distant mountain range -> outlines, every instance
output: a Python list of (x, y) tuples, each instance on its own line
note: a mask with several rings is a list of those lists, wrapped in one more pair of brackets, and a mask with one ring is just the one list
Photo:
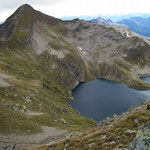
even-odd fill
[(92, 19), (91, 22), (98, 24), (103, 24), (107, 25), (108, 24), (112, 24), (113, 22), (109, 19), (105, 20), (104, 18), (99, 17), (96, 19)]
[(132, 17), (142, 17), (146, 18), (150, 17), (150, 14), (146, 14), (136, 13), (138, 14), (133, 14), (119, 15), (104, 15), (90, 16), (75, 16), (65, 17), (65, 16), (59, 19), (66, 20), (71, 20), (77, 18), (85, 20), (92, 20), (94, 18), (99, 18), (100, 17), (105, 19), (106, 20), (110, 19), (111, 20), (114, 22), (117, 22), (124, 19), (130, 19)]
[(137, 17), (133, 17), (129, 19), (124, 19), (118, 22), (117, 23), (125, 26), (131, 30), (143, 36), (150, 37), (150, 16), (149, 18)]
[(139, 17), (132, 17), (128, 19), (124, 19), (117, 22), (113, 22), (112, 20), (108, 19), (106, 20), (100, 17), (97, 17), (99, 18), (93, 19), (90, 21), (97, 24), (111, 25), (124, 26), (138, 34), (142, 35), (143, 36), (150, 37), (150, 16), (149, 18)]

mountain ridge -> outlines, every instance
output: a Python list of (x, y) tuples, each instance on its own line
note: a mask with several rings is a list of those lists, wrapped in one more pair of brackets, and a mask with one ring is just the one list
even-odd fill
[(116, 22), (109, 21), (104, 19), (100, 17), (96, 18), (97, 19), (92, 19), (91, 22), (98, 24), (103, 24), (108, 26), (112, 26), (117, 28), (118, 27), (127, 28), (132, 31), (142, 36), (149, 37), (149, 33), (150, 17), (146, 18), (137, 16), (134, 16), (130, 18), (125, 18)]

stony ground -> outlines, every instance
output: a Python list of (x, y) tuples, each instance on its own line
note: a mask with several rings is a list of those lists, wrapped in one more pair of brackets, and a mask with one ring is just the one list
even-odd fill
[(9, 146), (14, 147), (12, 146), (16, 145), (15, 148), (16, 150), (21, 148), (23, 147), (27, 147), (44, 144), (54, 141), (58, 141), (65, 138), (69, 133), (67, 131), (54, 128), (55, 127), (49, 127), (43, 126), (42, 129), (43, 129), (43, 133), (36, 134), (32, 135), (8, 135), (10, 136), (4, 135), (0, 135), (0, 149), (2, 149), (8, 146), (9, 148)]

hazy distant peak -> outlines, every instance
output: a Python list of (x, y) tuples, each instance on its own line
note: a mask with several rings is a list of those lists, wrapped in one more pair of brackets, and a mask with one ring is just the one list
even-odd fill
[(99, 24), (110, 25), (115, 23), (110, 19), (107, 19), (107, 20), (103, 18), (99, 17), (95, 19), (92, 19), (91, 22), (94, 23)]
[(111, 19), (107, 19), (107, 23), (108, 22), (114, 23), (113, 22)]
[(150, 37), (150, 18), (146, 18), (138, 16), (134, 16), (136, 17), (132, 17), (128, 19), (124, 19), (120, 21), (116, 22), (119, 24), (121, 24), (125, 26), (131, 30), (141, 35), (148, 37)]

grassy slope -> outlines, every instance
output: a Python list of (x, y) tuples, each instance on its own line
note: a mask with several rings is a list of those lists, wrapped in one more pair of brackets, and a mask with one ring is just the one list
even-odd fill
[(131, 88), (135, 88), (141, 90), (149, 90), (150, 88), (150, 84), (147, 83), (143, 81), (139, 78), (136, 76), (135, 76), (133, 72), (129, 70), (131, 68), (127, 68), (127, 69), (125, 68), (129, 66), (126, 66), (126, 62), (123, 62), (123, 64), (121, 59), (117, 59), (117, 61), (115, 58), (114, 63), (110, 64), (109, 64), (106, 62), (105, 61), (99, 64), (98, 69), (98, 78), (104, 78), (118, 82), (120, 82), (126, 85)]
[[(81, 58), (74, 50), (73, 45), (65, 43), (63, 48), (68, 49), (73, 52), (67, 54), (63, 59), (58, 59), (58, 57), (54, 55), (50, 55), (46, 52), (38, 56), (33, 49), (29, 44), (32, 27), (38, 14), (33, 16), (32, 9), (25, 13), (21, 13), (20, 17), (17, 23), (16, 29), (12, 37), (7, 41), (0, 43), (0, 73), (12, 76), (14, 78), (8, 80), (11, 86), (7, 87), (0, 87), (0, 103), (1, 111), (0, 122), (2, 122), (0, 125), (0, 133), (8, 134), (13, 133), (23, 133), (28, 134), (40, 132), (40, 125), (53, 126), (57, 126), (65, 128), (76, 129), (90, 127), (96, 124), (94, 121), (81, 117), (77, 111), (73, 110), (70, 106), (72, 98), (71, 91), (77, 81), (82, 70), (86, 73), (85, 65)], [(27, 116), (24, 112), (30, 112), (41, 112), (45, 113), (41, 116)], [(58, 30), (64, 34), (64, 27), (57, 25), (57, 28), (52, 27), (54, 31)], [(60, 49), (54, 42), (52, 46), (51, 42), (50, 45), (56, 49)], [(56, 24), (57, 18), (56, 20), (52, 18), (50, 24)], [(47, 21), (46, 18), (39, 18), (43, 22)], [(67, 122), (65, 123), (62, 118)], [(88, 78), (88, 75), (85, 76)]]
[[(56, 126), (56, 125), (60, 126), (64, 123), (59, 118), (63, 118), (68, 122), (63, 126), (70, 126), (72, 125), (78, 127), (84, 127), (94, 125), (94, 121), (91, 121), (82, 117), (75, 111), (71, 109), (70, 105), (72, 98), (72, 96), (70, 92), (73, 87), (79, 73), (83, 66), (80, 63), (81, 59), (73, 59), (72, 54), (68, 55), (62, 60), (59, 59), (55, 56), (50, 55), (46, 53), (39, 56), (35, 55), (33, 50), (29, 48), (23, 51), (21, 50), (0, 50), (2, 54), (1, 59), (0, 67), (2, 73), (13, 76), (13, 79), (7, 81), (12, 85), (9, 87), (0, 87), (0, 91), (1, 107), (4, 109), (1, 109), (1, 116), (0, 121), (5, 123), (1, 124), (0, 125), (1, 132), (10, 132), (26, 132), (21, 125), (18, 126), (20, 119), (26, 118), (29, 122), (34, 123), (35, 129), (26, 122), (27, 128), (34, 131), (39, 126), (35, 124), (37, 122), (43, 125)], [(16, 104), (20, 104), (17, 110), (29, 111), (27, 110), (38, 112), (44, 112), (44, 116), (34, 117), (30, 118), (24, 115), (17, 112), (13, 112), (13, 116), (11, 110), (15, 110)], [(14, 122), (10, 119), (10, 115), (15, 117), (16, 121)], [(23, 106), (27, 106), (25, 110), (23, 110)], [(53, 65), (57, 66), (53, 70)], [(9, 124), (14, 124), (14, 126), (9, 126)], [(71, 71), (73, 67), (75, 70)]]
[[(133, 133), (126, 132), (129, 130), (133, 131), (137, 131), (139, 127), (141, 125), (144, 123), (150, 123), (150, 113), (149, 106), (146, 110), (144, 109), (138, 110), (131, 112), (126, 116), (121, 119), (116, 119), (112, 120), (110, 124), (106, 126), (102, 126), (99, 128), (97, 128), (89, 130), (82, 135), (82, 136), (70, 139), (65, 140), (62, 142), (58, 144), (51, 146), (49, 146), (56, 150), (60, 150), (65, 148), (71, 150), (75, 149), (80, 150), (87, 150), (89, 149), (94, 150), (98, 149), (105, 150), (112, 150), (116, 148), (127, 148), (133, 140), (137, 132)], [(140, 125), (137, 125), (135, 121), (137, 118)], [(103, 138), (105, 134), (106, 136), (107, 137)], [(146, 104), (141, 104), (144, 105), (148, 105)], [(48, 146), (44, 148), (48, 148)]]

